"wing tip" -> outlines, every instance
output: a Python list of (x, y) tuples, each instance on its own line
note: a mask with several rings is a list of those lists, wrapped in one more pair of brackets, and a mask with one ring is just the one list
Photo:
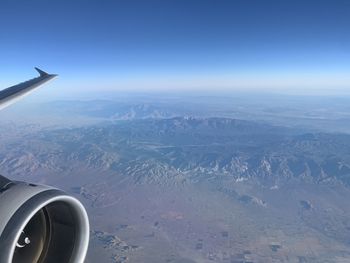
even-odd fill
[(48, 73), (42, 70), (37, 67), (35, 67), (35, 69), (40, 75), (41, 76), (45, 76), (50, 75)]

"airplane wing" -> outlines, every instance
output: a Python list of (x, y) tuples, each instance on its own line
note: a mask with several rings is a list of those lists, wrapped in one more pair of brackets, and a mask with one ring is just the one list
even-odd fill
[(1, 91), (0, 92), (0, 110), (1, 110), (27, 95), (35, 89), (57, 76), (56, 74), (49, 74), (45, 72), (38, 68), (35, 68), (39, 74), (39, 76), (30, 80), (24, 82), (14, 86), (5, 89)]

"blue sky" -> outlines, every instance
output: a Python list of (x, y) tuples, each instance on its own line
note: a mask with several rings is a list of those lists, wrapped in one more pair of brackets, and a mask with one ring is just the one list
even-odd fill
[(60, 75), (60, 79), (53, 84), (69, 91), (116, 89), (226, 89), (244, 88), (285, 89), (295, 88), (316, 90), (320, 88), (337, 89), (350, 89), (350, 1), (344, 0), (274, 0), (221, 0), (162, 0), (157, 1), (113, 0), (45, 0), (1, 0), (0, 5), (0, 85), (6, 85), (33, 76), (32, 66), (38, 66)]

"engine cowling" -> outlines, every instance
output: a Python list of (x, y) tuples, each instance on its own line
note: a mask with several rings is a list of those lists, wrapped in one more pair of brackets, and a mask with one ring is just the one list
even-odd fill
[(0, 175), (0, 263), (83, 263), (87, 252), (89, 240), (89, 224), (87, 214), (82, 204), (75, 198), (66, 194), (60, 190), (46, 186), (24, 183), (26, 182), (13, 182)]

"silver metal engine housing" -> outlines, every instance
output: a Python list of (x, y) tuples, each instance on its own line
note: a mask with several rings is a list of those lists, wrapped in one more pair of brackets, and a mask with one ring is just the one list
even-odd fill
[(3, 185), (0, 189), (0, 263), (83, 263), (85, 259), (88, 247), (89, 239), (89, 224), (87, 214), (82, 204), (75, 198), (66, 194), (63, 191), (46, 186), (9, 181), (6, 185), (2, 176)]

